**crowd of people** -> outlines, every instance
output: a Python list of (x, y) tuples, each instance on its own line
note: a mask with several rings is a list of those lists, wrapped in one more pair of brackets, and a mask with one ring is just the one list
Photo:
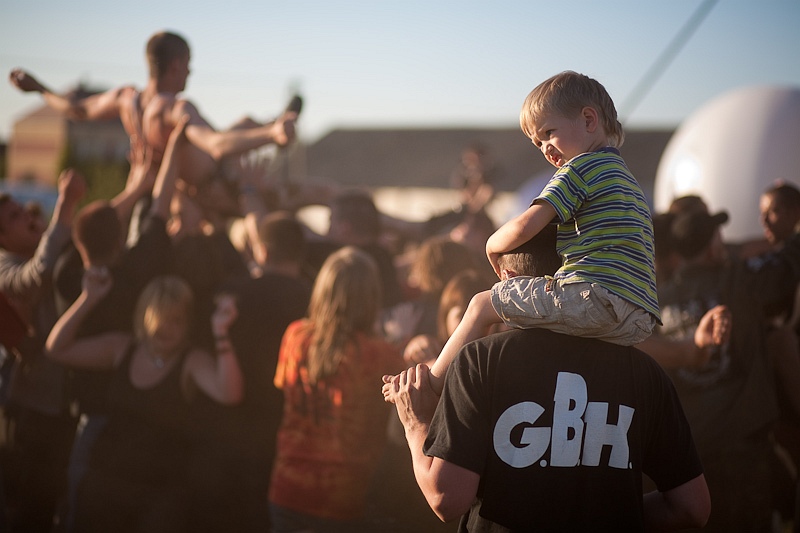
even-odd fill
[[(451, 182), (460, 190), (461, 208), (417, 223), (381, 214), (367, 190), (286, 188), (243, 154), (261, 146), (291, 144), (300, 107), (296, 101), (272, 122), (244, 121), (218, 132), (180, 94), (189, 75), (189, 46), (177, 33), (159, 32), (147, 44), (149, 79), (143, 90), (128, 86), (80, 99), (56, 94), (24, 70), (12, 70), (11, 82), (79, 121), (120, 117), (131, 139), (130, 173), (125, 189), (113, 198), (82, 205), (86, 184), (75, 169), (62, 171), (52, 218), (0, 194), (0, 279), (5, 437), (0, 453), (0, 531), (24, 532), (293, 532), (518, 531), (540, 526), (565, 530), (705, 527), (708, 531), (771, 531), (775, 523), (800, 525), (800, 348), (800, 305), (794, 305), (800, 274), (800, 191), (788, 182), (773, 186), (760, 200), (765, 239), (736, 245), (721, 241), (726, 212), (711, 214), (700, 196), (677, 198), (668, 212), (650, 215), (647, 200), (617, 151), (625, 138), (611, 99), (594, 79), (567, 71), (538, 86), (524, 103), (520, 126), (558, 171), (527, 211), (497, 229), (485, 209), (493, 197), (492, 173), (479, 146), (469, 147)], [(303, 203), (325, 204), (331, 212), (326, 235), (315, 234), (296, 214)]]

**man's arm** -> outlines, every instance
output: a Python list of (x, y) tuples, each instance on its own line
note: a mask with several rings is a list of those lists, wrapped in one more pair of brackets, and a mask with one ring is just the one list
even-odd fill
[(51, 221), (41, 239), (33, 257), (23, 263), (18, 263), (8, 255), (0, 266), (0, 290), (10, 297), (23, 298), (33, 297), (43, 284), (45, 279), (52, 274), (58, 256), (70, 239), (72, 220), (78, 208), (78, 204), (85, 192), (86, 186), (82, 175), (71, 168), (61, 172), (58, 181), (58, 196)]
[(726, 343), (730, 337), (732, 320), (731, 313), (725, 305), (719, 305), (706, 312), (697, 327), (693, 339), (674, 340), (655, 333), (636, 347), (649, 355), (664, 369), (673, 369), (685, 367), (700, 368), (706, 364), (713, 354), (714, 349)]
[(396, 384), (397, 399), (395, 403), (400, 420), (404, 428), (407, 441), (411, 454), (415, 477), (419, 486), (432, 510), (443, 521), (450, 521), (458, 518), (468, 510), (476, 497), (480, 478), (479, 474), (439, 458), (426, 456), (422, 451), (431, 418), (438, 402), (438, 397), (430, 388), (428, 367), (424, 365), (419, 364), (401, 373)]
[(644, 515), (645, 527), (647, 531), (668, 531), (703, 527), (708, 520), (711, 509), (711, 500), (704, 475), (701, 475), (673, 489), (663, 492), (655, 491), (644, 495)]
[(21, 69), (13, 69), (9, 76), (10, 82), (23, 92), (36, 92), (40, 93), (48, 106), (64, 113), (69, 117), (75, 120), (98, 120), (119, 117), (121, 96), (125, 88), (116, 88), (103, 93), (81, 98), (73, 94), (64, 95), (56, 93), (41, 83), (29, 73)]

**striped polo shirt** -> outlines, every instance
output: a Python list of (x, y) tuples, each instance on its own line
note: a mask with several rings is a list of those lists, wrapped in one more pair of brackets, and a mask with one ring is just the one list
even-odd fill
[(639, 185), (626, 166), (617, 149), (608, 147), (598, 151), (579, 155), (560, 168), (533, 202), (544, 201), (553, 206), (559, 219), (557, 242), (557, 250), (563, 260), (563, 265), (554, 276), (567, 282), (596, 282), (609, 291), (649, 312), (660, 322), (660, 315), (656, 291), (653, 232), (651, 214), (644, 195)]

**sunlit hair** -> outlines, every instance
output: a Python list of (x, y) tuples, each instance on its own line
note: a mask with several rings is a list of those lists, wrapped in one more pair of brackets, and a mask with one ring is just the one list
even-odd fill
[(303, 226), (292, 213), (285, 211), (276, 211), (265, 216), (260, 222), (258, 228), (258, 233), (261, 243), (266, 249), (270, 260), (277, 262), (291, 261), (300, 262), (305, 258), (306, 248), (306, 239)]
[(486, 278), (486, 276), (481, 276), (476, 270), (470, 269), (456, 274), (445, 286), (441, 294), (437, 318), (437, 334), (441, 340), (446, 340), (449, 336), (447, 329), (447, 317), (451, 309), (455, 307), (459, 307), (465, 311), (472, 297), (479, 292), (489, 289), (492, 285)]
[(371, 239), (376, 239), (380, 234), (382, 228), (380, 214), (370, 194), (364, 191), (355, 189), (343, 191), (331, 200), (330, 207), (331, 225), (347, 223), (355, 234)]
[(584, 107), (592, 107), (597, 111), (600, 123), (608, 139), (608, 146), (621, 147), (625, 138), (623, 128), (618, 119), (614, 103), (604, 87), (597, 81), (584, 75), (571, 71), (564, 71), (541, 83), (529, 93), (524, 102), (520, 114), (520, 127), (527, 137), (533, 138), (536, 131), (536, 125), (544, 115), (555, 114), (570, 119), (576, 118)]
[(770, 196), (776, 200), (781, 207), (791, 210), (796, 210), (800, 209), (800, 189), (790, 183), (779, 181), (779, 182), (771, 186), (764, 191), (763, 195)]
[(414, 279), (419, 290), (426, 294), (432, 294), (438, 298), (447, 282), (456, 274), (466, 269), (474, 267), (474, 261), (472, 253), (468, 247), (463, 244), (455, 242), (447, 236), (436, 236), (427, 238), (420, 246), (411, 269), (410, 276)]
[(141, 342), (152, 337), (165, 318), (173, 314), (178, 313), (185, 315), (188, 326), (193, 304), (193, 294), (189, 285), (182, 279), (176, 276), (160, 276), (151, 281), (144, 289), (138, 299), (134, 317), (134, 330), (137, 340)]
[(186, 40), (179, 35), (171, 32), (162, 31), (155, 34), (149, 39), (146, 48), (146, 55), (149, 68), (150, 76), (157, 79), (166, 73), (171, 62), (176, 59), (181, 58), (189, 54), (189, 46)]
[(382, 297), (378, 271), (375, 261), (366, 253), (353, 247), (344, 247), (328, 257), (316, 278), (309, 306), (309, 319), (313, 327), (308, 354), (308, 370), (311, 383), (315, 383), (335, 374), (344, 355), (356, 347), (351, 344), (357, 332), (369, 334), (373, 332)]

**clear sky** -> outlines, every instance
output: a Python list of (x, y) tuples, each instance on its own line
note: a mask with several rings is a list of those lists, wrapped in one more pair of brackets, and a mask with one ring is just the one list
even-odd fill
[[(313, 140), (335, 128), (419, 126), (516, 126), (519, 108), (526, 94), (538, 83), (561, 70), (572, 69), (595, 77), (607, 87), (629, 127), (674, 126), (712, 98), (737, 87), (762, 84), (800, 86), (800, 0), (720, 0), (632, 114), (625, 111), (634, 88), (703, 1), (699, 0), (511, 1), (364, 0), (330, 1), (214, 0), (149, 0), (129, 2), (89, 0), (3, 0), (0, 9), (0, 66), (5, 75), (15, 66), (27, 68), (55, 90), (63, 91), (82, 81), (100, 89), (130, 83), (142, 86), (146, 78), (144, 47), (147, 38), (158, 29), (171, 29), (186, 36), (192, 49), (192, 72), (185, 95), (195, 102), (212, 124), (223, 128), (245, 114), (264, 120), (281, 111), (295, 86), (306, 97), (299, 128), (304, 139)], [(8, 140), (14, 120), (38, 107), (39, 97), (18, 93), (7, 81), (0, 84), (0, 139)]]

